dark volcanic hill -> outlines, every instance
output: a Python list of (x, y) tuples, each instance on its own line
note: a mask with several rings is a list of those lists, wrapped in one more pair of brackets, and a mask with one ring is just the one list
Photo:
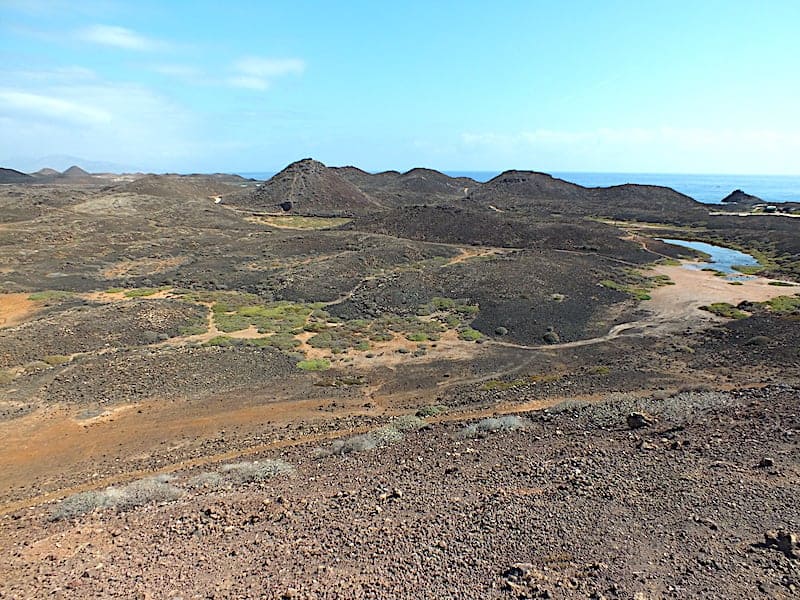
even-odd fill
[(5, 168), (0, 168), (0, 183), (28, 183), (32, 182), (34, 178), (32, 176), (13, 169)]
[(61, 178), (72, 179), (79, 179), (88, 178), (92, 177), (90, 173), (75, 165), (73, 165), (61, 173)]
[(479, 186), (479, 182), (463, 177), (453, 178), (435, 170), (420, 168), (416, 168), (404, 173), (389, 171), (372, 174), (353, 167), (334, 168), (339, 174), (369, 195), (388, 205), (433, 204), (450, 203), (464, 199), (470, 191)]
[(341, 215), (345, 216), (369, 214), (383, 207), (334, 169), (312, 159), (304, 159), (291, 164), (273, 177), (253, 190), (231, 197), (228, 202), (248, 209), (269, 212), (281, 211), (291, 214), (318, 215)]
[(556, 178), (543, 173), (523, 171), (506, 171), (469, 193), (469, 205), (491, 206), (501, 210), (545, 217), (556, 215), (568, 217), (577, 216), (605, 217), (617, 219), (672, 222), (670, 219), (701, 218), (707, 215), (707, 208), (700, 203), (670, 188), (658, 186), (628, 184), (603, 188), (588, 188)]
[(720, 201), (724, 204), (733, 204), (752, 205), (765, 203), (764, 199), (746, 193), (740, 189), (736, 189)]
[(486, 197), (526, 199), (540, 197), (568, 199), (579, 197), (587, 189), (579, 185), (559, 179), (545, 173), (528, 171), (511, 170), (504, 172), (482, 185), (475, 193), (470, 195), (477, 198)]

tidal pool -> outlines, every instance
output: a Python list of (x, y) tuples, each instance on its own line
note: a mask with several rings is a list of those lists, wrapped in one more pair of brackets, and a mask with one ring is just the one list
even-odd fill
[(739, 278), (745, 277), (733, 267), (738, 266), (759, 266), (760, 264), (753, 256), (736, 250), (703, 242), (674, 239), (661, 239), (663, 242), (684, 247), (705, 253), (710, 257), (708, 261), (686, 264), (685, 268), (696, 269), (704, 269), (709, 268)]

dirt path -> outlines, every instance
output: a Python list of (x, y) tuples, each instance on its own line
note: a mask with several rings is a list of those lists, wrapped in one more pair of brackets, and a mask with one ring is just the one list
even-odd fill
[[(320, 417), (319, 409), (331, 400), (323, 400), (282, 402), (239, 409), (223, 415), (186, 417), (164, 411), (146, 418), (132, 406), (119, 408), (113, 417), (82, 423), (73, 419), (56, 419), (56, 423), (51, 422), (56, 415), (41, 415), (20, 429), (14, 440), (18, 448), (16, 453), (0, 457), (0, 472), (7, 471), (10, 466), (20, 468), (19, 453), (26, 457), (24, 468), (27, 478), (36, 465), (51, 463), (54, 452), (67, 464), (76, 464), (79, 460), (109, 449), (102, 440), (110, 436), (123, 442), (138, 438), (143, 441), (152, 436), (150, 445), (155, 446), (158, 439), (163, 441), (165, 432), (179, 429), (182, 436), (209, 434), (208, 425), (215, 433), (221, 421), (227, 429), (243, 423), (262, 422), (267, 418), (287, 423), (307, 422)], [(267, 442), (241, 446), (228, 450), (167, 463), (159, 467), (129, 470), (109, 476), (92, 478), (83, 484), (56, 489), (0, 505), (0, 516), (87, 490), (98, 489), (145, 477), (176, 472), (227, 461), (232, 461), (274, 450), (303, 445), (309, 445), (368, 432), (376, 426), (369, 425), (277, 438)], [(470, 421), (500, 415), (517, 414), (550, 407), (566, 400), (596, 402), (603, 399), (603, 395), (595, 394), (527, 401), (522, 403), (506, 402), (486, 408), (459, 410), (426, 419), (430, 423)], [(337, 409), (329, 418), (380, 413), (387, 419), (407, 412), (376, 407), (370, 410), (345, 406)], [(91, 427), (97, 427), (89, 443), (76, 440), (76, 434)], [(43, 438), (56, 439), (56, 444), (46, 444)], [(0, 487), (5, 487), (9, 481), (0, 480)]]
[(491, 344), (523, 349), (540, 350), (564, 349), (597, 344), (609, 341), (624, 334), (651, 335), (672, 333), (690, 328), (704, 328), (723, 319), (708, 312), (699, 310), (701, 306), (723, 301), (735, 305), (743, 301), (763, 302), (779, 296), (795, 294), (800, 290), (800, 286), (787, 287), (772, 285), (775, 280), (760, 277), (738, 280), (742, 285), (732, 285), (727, 278), (716, 276), (714, 272), (686, 268), (684, 262), (680, 265), (669, 266), (661, 265), (655, 267), (651, 273), (668, 276), (674, 284), (656, 288), (650, 292), (651, 300), (642, 302), (640, 306), (651, 313), (642, 319), (614, 326), (603, 336), (563, 343), (532, 346), (492, 340)]

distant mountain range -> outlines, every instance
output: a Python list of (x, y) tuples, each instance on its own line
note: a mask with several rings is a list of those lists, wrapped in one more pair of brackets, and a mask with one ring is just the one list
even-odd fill
[(142, 171), (134, 166), (105, 161), (94, 161), (79, 157), (67, 155), (50, 155), (36, 158), (30, 157), (4, 159), (0, 164), (13, 166), (14, 169), (22, 172), (35, 174), (45, 170), (62, 172), (74, 165), (79, 165), (89, 173), (126, 173)]
[(24, 173), (17, 170), (5, 168), (0, 168), (0, 183), (51, 183), (81, 181), (87, 181), (95, 179), (91, 174), (76, 165), (73, 165), (61, 172), (51, 168), (44, 168), (31, 174)]

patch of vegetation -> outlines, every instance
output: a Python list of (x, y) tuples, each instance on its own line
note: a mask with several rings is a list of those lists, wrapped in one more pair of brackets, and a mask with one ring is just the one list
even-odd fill
[(125, 291), (125, 288), (117, 287), (113, 287), (105, 290), (104, 293), (109, 294), (116, 294), (121, 293)]
[(326, 359), (318, 358), (320, 359), (313, 359), (303, 360), (297, 363), (297, 368), (307, 371), (322, 371), (326, 370), (330, 368), (330, 361)]
[(729, 281), (728, 283), (729, 285), (740, 286), (744, 285), (743, 282), (739, 281)]
[(301, 342), (292, 335), (288, 334), (273, 334), (266, 337), (247, 339), (242, 342), (246, 345), (260, 347), (273, 347), (283, 351), (289, 351), (293, 350), (301, 345)]
[(429, 341), (427, 334), (423, 332), (414, 332), (406, 335), (406, 339), (410, 341), (417, 342), (424, 342)]
[(137, 288), (129, 290), (124, 292), (124, 296), (128, 298), (134, 298), (151, 296), (163, 291), (169, 290), (171, 288), (168, 286), (164, 287), (152, 288)]
[(792, 313), (800, 310), (800, 296), (778, 296), (760, 304), (766, 307), (773, 313), (784, 314)]
[(744, 274), (749, 275), (756, 275), (760, 273), (765, 270), (763, 266), (754, 266), (734, 265), (732, 268), (737, 271)]
[(46, 363), (51, 366), (56, 366), (67, 363), (71, 360), (71, 357), (67, 355), (47, 355), (42, 360)]
[(491, 433), (520, 430), (525, 428), (527, 424), (527, 420), (515, 415), (507, 415), (507, 416), (487, 418), (466, 427), (458, 434), (458, 437), (469, 438), (484, 437)]
[(420, 305), (417, 310), (417, 314), (421, 316), (426, 316), (438, 313), (446, 313), (458, 316), (462, 319), (473, 317), (479, 312), (479, 305), (470, 304), (467, 300), (460, 300), (443, 297), (434, 297), (426, 304)]
[(560, 337), (551, 327), (542, 337), (543, 341), (549, 344), (555, 344), (560, 343), (561, 340)]
[(327, 217), (313, 217), (303, 216), (288, 215), (284, 216), (270, 216), (256, 217), (257, 221), (274, 227), (291, 229), (312, 230), (331, 229), (348, 223), (352, 220), (347, 218)]
[(319, 458), (333, 455), (341, 455), (371, 450), (393, 444), (402, 440), (405, 433), (420, 430), (428, 425), (424, 420), (414, 415), (404, 415), (393, 419), (386, 425), (367, 433), (340, 440), (334, 441), (328, 449), (322, 449), (317, 452)]
[(589, 368), (589, 373), (594, 375), (605, 376), (610, 374), (611, 370), (608, 366), (601, 365), (597, 365)]
[(34, 292), (27, 297), (31, 301), (58, 302), (74, 298), (76, 296), (73, 292), (57, 290), (44, 290), (46, 291)]
[(229, 301), (217, 301), (212, 308), (214, 319), (218, 330), (226, 332), (232, 332), (254, 327), (261, 333), (300, 333), (306, 325), (313, 312), (321, 307), (321, 304), (310, 304), (287, 302), (279, 302), (264, 304), (234, 304)]
[(796, 284), (790, 282), (780, 281), (771, 281), (767, 284), (772, 286), (787, 287), (794, 287)]
[(444, 405), (431, 405), (420, 408), (415, 412), (416, 416), (421, 418), (434, 417), (445, 413), (450, 409)]
[(723, 302), (713, 303), (710, 305), (699, 307), (700, 309), (725, 318), (736, 319), (743, 319), (749, 317), (748, 313), (740, 310), (731, 304)]
[(236, 340), (228, 336), (220, 335), (212, 338), (205, 343), (206, 346), (218, 346), (222, 347), (231, 346), (235, 344)]
[(681, 262), (679, 260), (672, 258), (670, 258), (666, 257), (668, 258), (663, 258), (655, 262), (657, 264), (665, 266), (680, 266)]
[(631, 268), (624, 269), (623, 281), (621, 282), (609, 279), (601, 280), (600, 285), (608, 289), (612, 289), (632, 296), (639, 301), (651, 300), (650, 292), (655, 288), (667, 285), (674, 285), (674, 283), (667, 275), (656, 275), (650, 276), (642, 274), (639, 270)]
[(458, 332), (459, 339), (466, 341), (476, 341), (482, 338), (483, 334), (479, 331), (468, 327), (463, 329)]
[(181, 336), (188, 336), (199, 335), (203, 334), (207, 332), (207, 327), (205, 323), (199, 324), (194, 324), (185, 326), (180, 328), (179, 332)]
[(111, 508), (124, 511), (146, 504), (175, 500), (183, 494), (183, 490), (171, 484), (169, 476), (161, 476), (138, 480), (121, 487), (110, 487), (100, 491), (88, 491), (70, 497), (55, 506), (51, 512), (50, 519), (54, 521), (74, 518), (92, 512), (97, 509), (106, 509)]

